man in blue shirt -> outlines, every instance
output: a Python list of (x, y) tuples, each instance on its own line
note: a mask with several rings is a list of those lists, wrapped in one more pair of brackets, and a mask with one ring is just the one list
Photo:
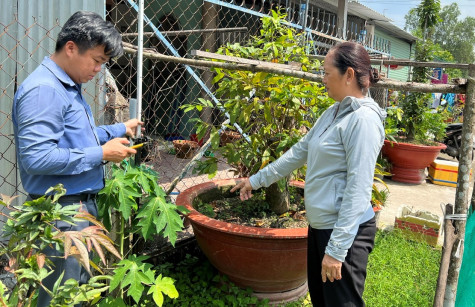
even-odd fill
[[(44, 194), (49, 187), (62, 183), (67, 191), (66, 195), (58, 201), (64, 206), (81, 202), (84, 208), (92, 215), (97, 216), (96, 195), (104, 186), (103, 161), (119, 162), (137, 152), (128, 146), (129, 142), (124, 136), (132, 136), (143, 123), (135, 119), (114, 125), (100, 126), (95, 125), (92, 113), (81, 92), (81, 84), (93, 79), (94, 77), (110, 59), (121, 55), (123, 51), (121, 36), (111, 23), (104, 21), (100, 15), (91, 12), (79, 11), (72, 15), (64, 25), (58, 36), (55, 53), (50, 57), (46, 57), (41, 64), (21, 85), (15, 94), (12, 113), (18, 162), (22, 183), (31, 200)], [(81, 282), (87, 282), (88, 277), (74, 257), (63, 258), (55, 250), (51, 249), (43, 252), (48, 256), (59, 256), (50, 258), (55, 265), (55, 271), (42, 282), (50, 290), (61, 273), (65, 272), (63, 281), (73, 278)], [(74, 225), (59, 221), (56, 226), (61, 230), (80, 230), (89, 226), (88, 222), (81, 222)], [(45, 291), (40, 291), (38, 306), (49, 306), (50, 298)]]

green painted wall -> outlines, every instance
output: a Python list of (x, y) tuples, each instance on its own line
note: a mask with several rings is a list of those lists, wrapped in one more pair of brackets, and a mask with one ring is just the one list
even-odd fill
[[(399, 59), (411, 59), (411, 47), (410, 43), (400, 39), (391, 36), (391, 35), (384, 32), (376, 28), (375, 31), (375, 36), (381, 38), (388, 40), (391, 42), (390, 52), (392, 57)], [(389, 78), (405, 82), (408, 80), (409, 72), (409, 67), (405, 67), (395, 70), (389, 70)], [(386, 68), (383, 68), (383, 71), (386, 72)]]

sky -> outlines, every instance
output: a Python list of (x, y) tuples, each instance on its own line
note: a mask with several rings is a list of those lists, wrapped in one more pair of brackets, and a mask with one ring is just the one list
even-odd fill
[[(391, 19), (395, 25), (403, 29), (405, 22), (405, 16), (409, 10), (418, 6), (421, 2), (421, 0), (359, 0), (358, 2)], [(441, 7), (448, 5), (456, 1), (462, 14), (459, 16), (463, 19), (468, 16), (475, 17), (475, 0), (441, 0)]]

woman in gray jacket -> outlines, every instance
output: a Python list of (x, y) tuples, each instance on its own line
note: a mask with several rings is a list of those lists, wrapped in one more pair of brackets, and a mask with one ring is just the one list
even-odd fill
[(378, 72), (370, 66), (370, 57), (363, 46), (353, 42), (346, 42), (334, 46), (325, 57), (323, 82), (330, 97), (337, 102), (326, 110), (307, 134), (281, 157), (249, 178), (236, 185), (232, 191), (239, 189), (242, 201), (252, 197), (251, 190), (266, 187), (307, 163), (305, 186), (305, 205), (309, 223), (308, 244), (308, 284), (313, 306), (364, 306), (363, 294), (368, 256), (373, 247), (376, 228), (373, 210), (370, 202), (375, 164), (385, 137), (382, 122), (387, 114), (368, 96), (368, 87), (379, 80)]

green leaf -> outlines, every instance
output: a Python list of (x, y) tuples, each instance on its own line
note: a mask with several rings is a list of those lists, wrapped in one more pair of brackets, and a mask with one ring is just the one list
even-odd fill
[(154, 234), (157, 234), (163, 232), (163, 236), (168, 237), (173, 247), (177, 238), (177, 232), (182, 230), (183, 226), (183, 223), (179, 214), (178, 214), (176, 205), (167, 202), (165, 198), (160, 196), (148, 198), (146, 203), (139, 211), (136, 218), (140, 219), (138, 224), (141, 228), (141, 232), (145, 240), (149, 238)]
[(160, 274), (155, 281), (154, 285), (151, 286), (147, 294), (153, 294), (153, 298), (155, 302), (158, 306), (162, 306), (164, 298), (162, 293), (173, 299), (178, 298), (179, 294), (174, 285), (174, 282), (172, 278), (166, 277), (162, 278), (162, 275)]
[(252, 80), (252, 83), (255, 84), (260, 85), (260, 84), (269, 74), (270, 73), (263, 72), (259, 72), (255, 74)]
[(115, 274), (111, 282), (110, 291), (114, 290), (120, 283), (120, 288), (124, 289), (128, 287), (127, 291), (127, 295), (132, 297), (134, 301), (138, 303), (141, 297), (144, 290), (143, 282), (147, 282), (148, 278), (147, 274), (143, 274), (150, 269), (151, 265), (142, 262), (148, 257), (144, 256), (137, 257), (133, 255), (125, 259), (120, 262), (119, 263), (120, 268), (113, 270)]

